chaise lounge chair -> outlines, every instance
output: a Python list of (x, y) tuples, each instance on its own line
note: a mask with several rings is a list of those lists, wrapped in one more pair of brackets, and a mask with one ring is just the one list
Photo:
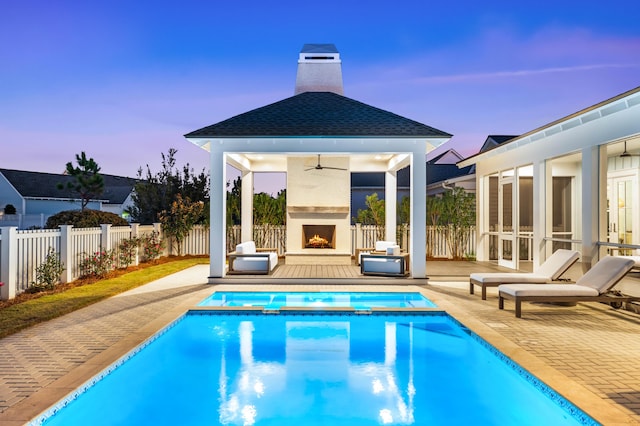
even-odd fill
[(517, 283), (543, 284), (558, 280), (560, 276), (566, 272), (579, 258), (579, 252), (572, 250), (558, 249), (541, 265), (536, 272), (530, 273), (474, 273), (470, 275), (470, 294), (474, 294), (474, 285), (482, 286), (482, 300), (486, 300), (486, 287), (497, 287), (502, 284)]
[(622, 295), (618, 293), (609, 293), (612, 288), (633, 268), (634, 264), (633, 260), (610, 256), (606, 256), (598, 262), (574, 284), (503, 284), (498, 287), (499, 295), (499, 309), (504, 309), (504, 299), (515, 300), (515, 316), (521, 319), (521, 305), (523, 301), (557, 303), (561, 302), (568, 303), (596, 301), (607, 302), (619, 306), (624, 302), (640, 300), (640, 297)]

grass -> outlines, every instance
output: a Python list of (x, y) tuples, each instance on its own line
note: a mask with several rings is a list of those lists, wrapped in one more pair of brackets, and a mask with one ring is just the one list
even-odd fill
[(106, 278), (98, 280), (80, 280), (47, 293), (25, 295), (3, 304), (0, 308), (0, 338), (5, 337), (26, 328), (63, 315), (118, 294), (188, 268), (198, 264), (205, 264), (209, 262), (208, 257), (192, 257), (188, 258), (163, 258), (162, 262), (151, 264), (144, 264), (125, 271), (116, 271)]

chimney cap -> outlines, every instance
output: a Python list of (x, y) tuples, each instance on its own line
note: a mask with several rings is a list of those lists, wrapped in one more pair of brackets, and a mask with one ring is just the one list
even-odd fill
[(324, 44), (304, 44), (300, 53), (339, 53), (335, 45), (331, 43), (326, 43)]

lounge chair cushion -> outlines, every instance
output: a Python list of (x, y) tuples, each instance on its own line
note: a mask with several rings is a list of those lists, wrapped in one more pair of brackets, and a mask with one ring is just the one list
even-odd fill
[(572, 264), (576, 262), (579, 257), (579, 252), (574, 250), (558, 249), (535, 271), (538, 274), (550, 277), (551, 280), (557, 280)]
[(491, 283), (547, 283), (558, 279), (579, 257), (579, 252), (572, 250), (559, 249), (550, 256), (535, 272), (529, 273), (474, 273), (470, 275), (470, 279), (480, 283), (490, 284)]
[(633, 268), (635, 264), (634, 260), (620, 257), (610, 256), (606, 256), (599, 261), (576, 282), (576, 285), (595, 289), (600, 294), (607, 292)]
[(592, 288), (584, 286), (578, 286), (574, 284), (546, 284), (542, 285), (538, 284), (503, 284), (498, 287), (499, 292), (516, 297), (539, 296), (565, 296), (569, 297), (578, 296), (598, 296), (599, 292)]
[(629, 259), (633, 260), (635, 263), (634, 268), (640, 268), (640, 256), (636, 255), (631, 255), (627, 256), (616, 256), (622, 258)]
[(552, 280), (547, 276), (534, 273), (470, 273), (470, 279), (482, 283), (540, 283), (546, 283)]

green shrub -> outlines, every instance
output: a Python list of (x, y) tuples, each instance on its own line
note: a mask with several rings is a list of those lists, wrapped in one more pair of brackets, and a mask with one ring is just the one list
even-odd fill
[(116, 264), (116, 255), (114, 250), (104, 250), (102, 251), (98, 251), (91, 255), (86, 255), (81, 259), (79, 267), (80, 267), (82, 277), (92, 276), (101, 277), (105, 275), (114, 269)]
[(111, 224), (115, 226), (126, 226), (130, 224), (127, 221), (121, 217), (113, 213), (95, 210), (85, 209), (84, 211), (78, 210), (74, 210), (62, 211), (48, 218), (46, 225), (46, 228), (56, 228), (61, 225), (72, 225), (77, 228), (83, 228), (98, 227), (102, 224)]
[(154, 231), (151, 233), (140, 237), (140, 243), (143, 250), (142, 261), (151, 261), (157, 259), (162, 253), (166, 247), (166, 244), (164, 240), (160, 239), (158, 232)]
[(60, 276), (65, 269), (63, 264), (60, 259), (58, 252), (57, 254), (53, 248), (50, 248), (48, 254), (43, 263), (36, 267), (36, 281), (32, 283), (33, 291), (51, 290), (60, 279)]
[(122, 268), (126, 268), (131, 265), (134, 261), (135, 257), (137, 253), (137, 249), (141, 242), (139, 238), (135, 238), (124, 239), (119, 243), (117, 253), (118, 251), (118, 256), (119, 266)]

